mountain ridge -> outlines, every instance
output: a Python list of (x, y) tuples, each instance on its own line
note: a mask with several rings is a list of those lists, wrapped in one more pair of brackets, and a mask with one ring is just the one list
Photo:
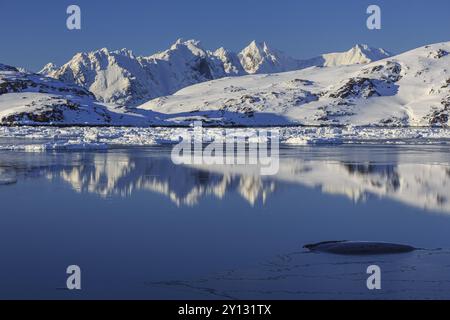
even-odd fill
[(253, 41), (238, 54), (222, 47), (214, 51), (207, 50), (203, 48), (200, 41), (178, 39), (169, 49), (147, 56), (135, 56), (130, 50), (124, 49), (111, 51), (105, 48), (85, 53), (78, 53), (68, 62), (59, 68), (50, 62), (39, 73), (68, 83), (80, 85), (94, 93), (97, 99), (103, 102), (134, 107), (152, 99), (172, 94), (183, 88), (199, 83), (231, 76), (240, 76), (252, 74), (275, 73), (297, 70), (313, 66), (332, 66), (371, 62), (388, 56), (384, 49), (375, 49), (367, 46), (365, 51), (361, 50), (358, 54), (351, 54), (353, 48), (348, 52), (328, 54), (307, 60), (295, 59), (278, 50), (272, 48), (265, 42), (260, 43)]

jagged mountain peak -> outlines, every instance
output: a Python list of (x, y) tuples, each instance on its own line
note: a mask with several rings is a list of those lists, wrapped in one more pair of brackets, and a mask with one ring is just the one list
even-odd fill
[(124, 48), (117, 50), (113, 51), (114, 54), (123, 55), (131, 58), (135, 58), (135, 56), (132, 50), (125, 48)]
[(85, 53), (81, 53), (78, 55), (83, 56), (115, 56), (113, 55), (125, 56), (131, 58), (135, 58), (133, 51), (126, 48), (124, 48), (116, 50), (111, 50), (105, 47), (100, 49)]
[(216, 56), (230, 54), (228, 53), (232, 52), (227, 49), (223, 47), (220, 47), (214, 51), (213, 54), (216, 55)]
[(372, 61), (378, 60), (391, 56), (391, 53), (387, 51), (382, 48), (378, 48), (372, 47), (366, 44), (358, 44), (348, 51), (353, 51), (357, 52), (362, 55), (364, 55), (369, 59)]
[(59, 68), (54, 63), (50, 62), (41, 69), (38, 73), (43, 74), (50, 74), (50, 73), (55, 71)]
[(179, 38), (170, 48), (170, 49), (163, 52), (163, 53), (174, 52), (172, 51), (183, 50), (188, 50), (194, 54), (195, 55), (205, 55), (206, 51), (202, 46), (200, 41), (198, 40), (193, 39), (185, 40), (181, 38)]
[(259, 42), (255, 40), (254, 40), (250, 42), (250, 44), (245, 47), (241, 52), (242, 55), (250, 53), (256, 55), (262, 56), (266, 56), (282, 54), (282, 52), (278, 50), (276, 50), (270, 47), (265, 41), (261, 42)]
[(152, 55), (145, 57), (140, 58), (149, 61), (153, 61), (162, 60), (169, 61), (173, 59), (178, 59), (176, 60), (185, 59), (190, 59), (194, 56), (199, 57), (197, 56), (203, 57), (207, 55), (207, 51), (202, 47), (200, 41), (194, 39), (186, 40), (180, 38), (166, 50), (158, 52)]
[(254, 40), (238, 54), (242, 65), (242, 66), (246, 72), (250, 74), (261, 73), (274, 73), (295, 70), (300, 66), (299, 61), (290, 57), (278, 50), (273, 49), (265, 42), (258, 42)]
[(198, 40), (194, 39), (190, 39), (186, 40), (182, 38), (178, 38), (175, 43), (171, 46), (171, 48), (175, 48), (180, 45), (189, 46), (189, 45), (196, 46), (200, 46), (201, 44), (202, 43)]
[(258, 40), (254, 40), (250, 42), (250, 44), (243, 50), (248, 49), (262, 51), (262, 52), (270, 50), (269, 49), (269, 47), (265, 41), (261, 42), (256, 41)]
[(373, 49), (373, 48), (366, 44), (360, 43), (361, 44), (356, 44), (352, 49), (363, 51), (365, 51)]
[(211, 54), (219, 60), (221, 61), (225, 74), (231, 76), (238, 76), (245, 75), (246, 73), (242, 66), (237, 53), (228, 50), (223, 47), (220, 47)]
[[(330, 53), (322, 55), (316, 58), (310, 60), (310, 65), (318, 65), (331, 67), (332, 66), (348, 65), (357, 64), (362, 64), (369, 63), (387, 58), (391, 56), (391, 54), (385, 50), (381, 48), (375, 48), (365, 44), (358, 44), (347, 51), (334, 53)], [(323, 62), (319, 63), (320, 59)]]

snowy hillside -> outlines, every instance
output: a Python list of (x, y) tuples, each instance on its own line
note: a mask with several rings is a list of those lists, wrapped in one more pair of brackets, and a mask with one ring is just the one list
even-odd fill
[(230, 52), (224, 48), (220, 48), (213, 52), (203, 48), (199, 42), (194, 40), (183, 41), (179, 39), (170, 49), (147, 57), (138, 57), (128, 50), (110, 51), (105, 48), (97, 51), (77, 54), (67, 63), (59, 68), (50, 62), (39, 73), (73, 84), (80, 85), (94, 93), (97, 99), (104, 102), (130, 106), (136, 106), (154, 98), (172, 94), (185, 87), (210, 80), (231, 76), (238, 76), (249, 74), (275, 73), (296, 70), (311, 66), (332, 66), (371, 62), (386, 57), (387, 53), (381, 49), (375, 49), (364, 46), (357, 46), (348, 52), (329, 54), (305, 61), (292, 58), (278, 50), (270, 48), (266, 43), (252, 42), (239, 53)]
[(125, 110), (110, 107), (97, 103), (92, 93), (81, 87), (63, 83), (59, 81), (36, 74), (23, 72), (14, 67), (0, 64), (0, 124), (88, 124), (97, 125), (102, 124), (138, 122), (139, 116), (125, 114)]
[[(292, 124), (315, 125), (368, 125), (411, 126), (448, 125), (450, 103), (450, 43), (440, 43), (419, 48), (397, 56), (367, 64), (346, 66), (326, 67), (314, 67), (292, 72), (221, 79), (195, 85), (181, 90), (174, 95), (157, 98), (137, 108), (166, 114), (166, 119), (184, 124), (199, 118), (210, 124), (233, 125), (283, 125)], [(343, 57), (332, 55), (327, 57), (330, 64), (342, 62)], [(347, 56), (347, 62), (352, 61), (358, 54), (357, 50)]]

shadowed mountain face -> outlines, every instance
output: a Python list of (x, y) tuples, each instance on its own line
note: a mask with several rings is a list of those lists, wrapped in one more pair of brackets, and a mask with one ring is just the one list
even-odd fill
[(148, 153), (144, 151), (124, 152), (114, 152), (62, 153), (51, 156), (44, 154), (35, 155), (28, 153), (18, 162), (9, 162), (6, 152), (0, 158), (0, 185), (4, 187), (21, 181), (25, 177), (44, 177), (52, 181), (58, 180), (68, 184), (76, 192), (93, 194), (102, 197), (130, 197), (136, 192), (149, 192), (162, 195), (178, 206), (195, 206), (211, 196), (218, 201), (223, 201), (232, 194), (240, 195), (251, 206), (258, 204), (262, 205), (277, 198), (278, 191), (288, 190), (293, 185), (320, 190), (324, 194), (344, 196), (357, 203), (367, 200), (374, 196), (393, 200), (409, 206), (429, 210), (450, 213), (450, 167), (448, 163), (448, 154), (444, 151), (430, 153), (430, 161), (426, 161), (426, 155), (406, 153), (401, 151), (378, 155), (365, 154), (364, 149), (357, 151), (350, 149), (331, 156), (322, 150), (314, 151), (319, 155), (311, 157), (308, 153), (282, 157), (278, 174), (271, 177), (263, 177), (251, 168), (239, 166), (179, 166), (172, 163), (168, 153), (159, 151)]

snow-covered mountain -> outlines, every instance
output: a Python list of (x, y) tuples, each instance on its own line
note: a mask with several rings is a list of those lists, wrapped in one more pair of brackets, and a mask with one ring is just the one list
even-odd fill
[(300, 61), (301, 68), (304, 68), (314, 66), (319, 66), (330, 67), (347, 65), (360, 64), (365, 64), (373, 62), (387, 58), (391, 56), (391, 54), (385, 50), (380, 48), (373, 48), (365, 44), (358, 44), (349, 50), (345, 52), (333, 53), (324, 54), (314, 58), (308, 60)]
[(170, 49), (147, 57), (136, 56), (129, 50), (110, 51), (106, 48), (93, 52), (76, 54), (68, 63), (58, 68), (50, 62), (39, 73), (73, 84), (80, 85), (94, 93), (99, 101), (130, 106), (136, 106), (154, 98), (172, 94), (185, 87), (199, 83), (230, 76), (238, 76), (250, 74), (275, 73), (296, 70), (312, 66), (332, 66), (371, 62), (386, 57), (387, 53), (381, 49), (375, 49), (360, 45), (344, 53), (334, 53), (307, 60), (300, 60), (292, 58), (278, 50), (271, 48), (265, 43), (252, 42), (239, 53), (230, 52), (224, 48), (220, 48), (213, 52), (203, 48), (199, 41), (192, 40), (184, 41), (179, 39)]
[[(380, 126), (447, 126), (449, 121), (450, 97), (450, 42), (425, 46), (399, 55), (368, 63), (333, 66), (333, 64), (352, 63), (363, 57), (369, 57), (367, 47), (359, 46), (342, 55), (328, 55), (323, 65), (284, 73), (247, 75), (238, 77), (224, 77), (242, 74), (244, 69), (235, 64), (243, 57), (220, 49), (214, 53), (201, 49), (196, 41), (177, 41), (170, 50), (146, 58), (136, 57), (128, 50), (110, 52), (105, 49), (89, 54), (78, 54), (74, 59), (77, 63), (70, 63), (54, 72), (63, 71), (60, 77), (64, 82), (2, 65), (0, 69), (0, 119), (2, 124), (27, 124), (31, 123), (141, 125), (190, 125), (193, 121), (202, 120), (206, 125), (243, 126), (276, 125), (357, 125)], [(134, 108), (109, 106), (96, 101), (93, 94), (79, 85), (87, 86), (103, 95), (105, 101), (112, 97), (134, 104), (157, 91), (160, 96), (166, 91), (175, 91), (180, 87), (189, 86), (169, 96), (161, 96)], [(274, 51), (265, 46), (254, 44), (253, 49), (262, 49), (268, 52), (261, 61), (273, 60)], [(267, 69), (270, 63), (262, 62), (260, 66)], [(47, 69), (52, 70), (54, 66), (48, 65)], [(154, 74), (160, 75), (156, 80)]]
[(0, 64), (0, 124), (89, 124), (93, 125), (117, 123), (134, 121), (130, 118), (135, 118), (137, 123), (138, 117), (133, 115), (128, 116), (125, 110), (111, 107), (98, 103), (92, 93), (80, 86), (67, 84), (60, 81), (37, 74), (29, 73), (8, 65)]
[(248, 74), (262, 74), (277, 73), (298, 70), (314, 66), (321, 67), (327, 67), (360, 64), (364, 64), (380, 60), (392, 55), (383, 49), (369, 47), (368, 45), (363, 44), (359, 44), (345, 52), (331, 53), (321, 55), (312, 59), (302, 60), (292, 58), (280, 51), (270, 48), (265, 42), (257, 44), (254, 40), (251, 44), (239, 53), (240, 63)]
[(249, 74), (276, 73), (294, 70), (301, 68), (301, 61), (288, 56), (282, 52), (278, 50), (270, 48), (265, 42), (259, 43), (253, 41), (239, 53), (239, 60), (244, 70)]
[(241, 76), (246, 74), (246, 71), (241, 64), (240, 60), (239, 55), (222, 47), (218, 49), (212, 54), (216, 57), (222, 62), (224, 70), (227, 76)]
[[(412, 126), (447, 125), (449, 120), (450, 98), (450, 42), (426, 46), (392, 57), (371, 63), (323, 68), (313, 67), (297, 71), (276, 74), (258, 75), (221, 79), (195, 85), (181, 90), (173, 95), (152, 100), (137, 108), (166, 114), (166, 120), (189, 123), (193, 120), (202, 120), (209, 124), (230, 125), (284, 125), (291, 124), (314, 125), (357, 125)], [(329, 55), (326, 64), (330, 65), (344, 62), (354, 62), (364, 47), (359, 47), (341, 56)]]
[(156, 97), (171, 94), (186, 86), (226, 76), (221, 60), (201, 47), (199, 42), (192, 40), (186, 41), (178, 40), (170, 49), (147, 57), (137, 57), (131, 51), (124, 49), (116, 51), (110, 51), (105, 48), (93, 52), (76, 54), (68, 63), (57, 69), (51, 63), (39, 72), (68, 83), (74, 83), (84, 87), (93, 92), (100, 101), (122, 105), (133, 106)]

